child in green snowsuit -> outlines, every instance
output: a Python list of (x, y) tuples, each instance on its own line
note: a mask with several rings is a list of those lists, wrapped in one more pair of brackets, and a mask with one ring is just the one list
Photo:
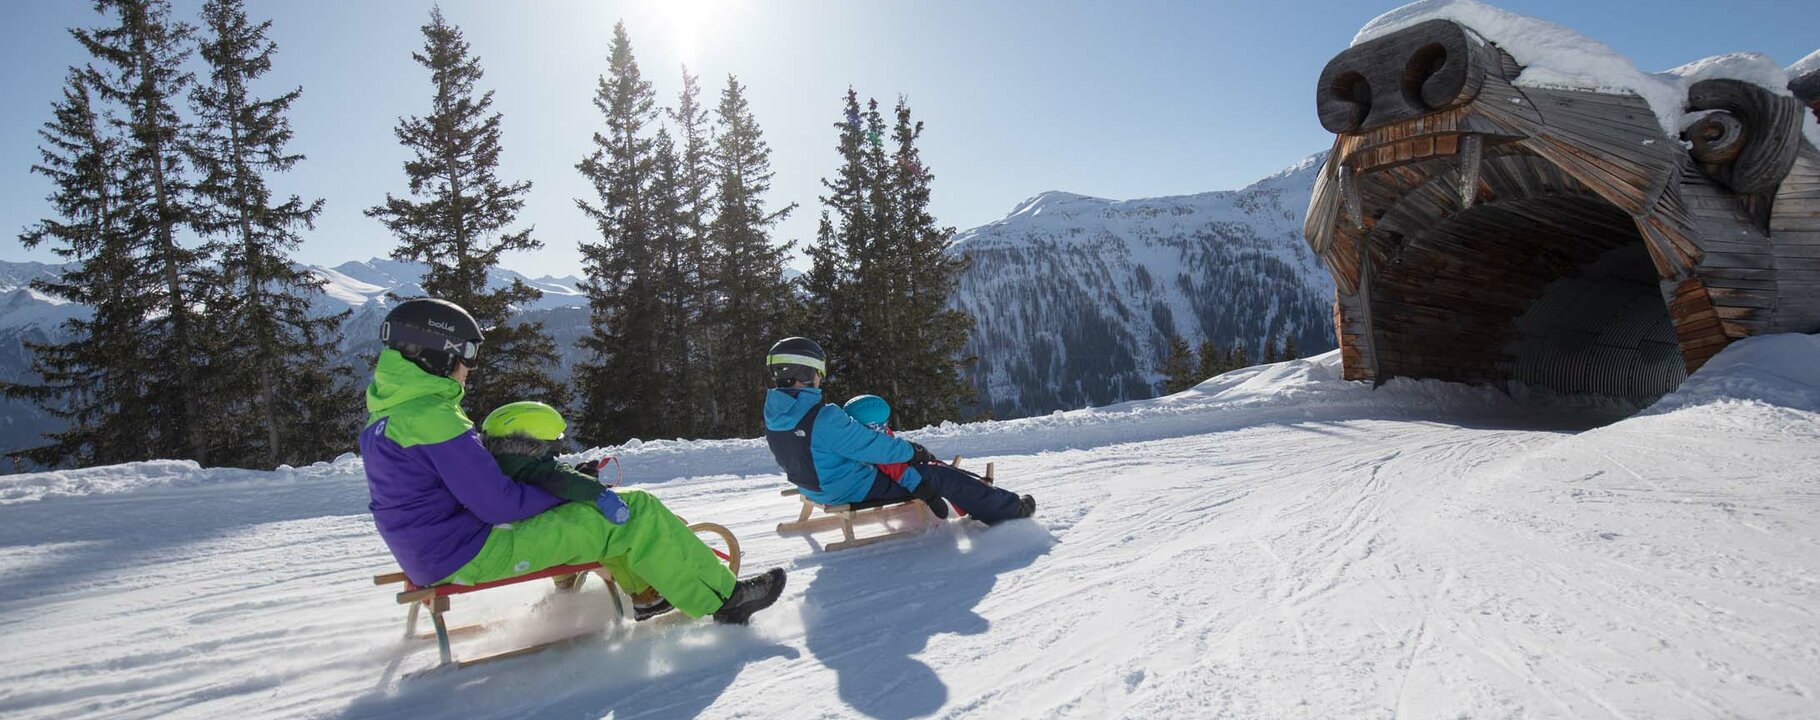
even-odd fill
[[(506, 476), (518, 482), (537, 487), (557, 497), (571, 502), (595, 506), (612, 524), (623, 525), (629, 517), (629, 508), (619, 494), (593, 476), (557, 459), (557, 451), (566, 431), (566, 422), (554, 408), (540, 402), (525, 401), (507, 404), (490, 413), (482, 424), (482, 443)], [(672, 606), (651, 587), (634, 594), (635, 619), (642, 621), (671, 610)], [(565, 590), (573, 587), (579, 576), (569, 575), (556, 578), (557, 585)]]

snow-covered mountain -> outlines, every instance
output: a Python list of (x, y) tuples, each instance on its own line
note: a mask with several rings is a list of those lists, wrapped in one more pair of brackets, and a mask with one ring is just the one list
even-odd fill
[(745, 575), (783, 566), (790, 578), (778, 602), (741, 628), (671, 616), (612, 627), (606, 589), (593, 579), (572, 595), (532, 582), (454, 598), (451, 622), (481, 628), (454, 638), (456, 657), (483, 656), (592, 629), (600, 632), (541, 654), (435, 673), (436, 643), (400, 639), (406, 610), (370, 578), (395, 566), (374, 528), (360, 458), (269, 472), (203, 468), (173, 460), (0, 478), (0, 626), (5, 626), (0, 711), (7, 718), (176, 717), (1057, 718), (1813, 718), (1820, 657), (1816, 601), (1820, 528), (1820, 335), (1751, 337), (1728, 348), (1647, 412), (1610, 424), (1605, 409), (1520, 407), (1495, 390), (1397, 378), (1380, 388), (1341, 379), (1337, 354), (1233, 372), (1165, 398), (1009, 421), (947, 425), (905, 433), (938, 454), (964, 454), (970, 467), (995, 462), (1000, 484), (1038, 498), (1037, 516), (989, 528), (957, 520), (914, 538), (829, 554), (773, 528), (797, 509), (763, 440), (645, 442), (586, 453), (618, 455), (627, 481), (692, 520), (722, 523), (740, 537)]
[[(330, 301), (342, 307), (358, 308), (372, 304), (384, 307), (386, 294), (410, 297), (424, 295), (420, 283), (426, 267), (420, 263), (381, 258), (373, 258), (362, 262), (349, 262), (331, 267), (308, 266), (310, 270), (325, 281), (325, 293)], [(543, 298), (527, 306), (526, 310), (544, 310), (563, 307), (581, 307), (586, 302), (579, 288), (580, 278), (573, 276), (532, 278), (511, 270), (496, 267), (489, 274), (489, 288), (502, 288), (517, 280), (543, 292)]]
[(979, 358), (973, 377), (982, 404), (997, 417), (1015, 417), (1155, 396), (1170, 338), (1181, 335), (1195, 346), (1209, 336), (1222, 347), (1244, 342), (1254, 359), (1268, 337), (1292, 336), (1301, 354), (1314, 354), (1334, 347), (1331, 313), (1333, 283), (1301, 238), (1303, 218), (1322, 155), (1316, 155), (1242, 189), (1183, 196), (1117, 201), (1051, 191), (1024, 201), (1002, 220), (957, 234), (953, 250), (973, 258), (953, 301), (978, 320), (966, 350)]
[[(389, 308), (388, 293), (406, 297), (423, 295), (420, 283), (425, 269), (422, 264), (375, 258), (362, 262), (347, 262), (332, 267), (303, 266), (324, 280), (324, 293), (314, 307), (322, 315), (352, 309), (339, 345), (343, 355), (359, 367), (377, 351), (377, 328)], [(0, 382), (36, 380), (30, 373), (30, 355), (24, 343), (61, 340), (64, 320), (89, 315), (89, 307), (50, 296), (28, 287), (32, 280), (56, 275), (64, 266), (54, 264), (0, 261)], [(542, 298), (525, 309), (526, 318), (544, 321), (565, 355), (565, 371), (578, 358), (574, 343), (586, 330), (585, 302), (576, 277), (530, 277), (498, 267), (489, 276), (489, 285), (498, 289), (518, 279), (545, 293)], [(0, 397), (0, 453), (39, 445), (43, 433), (61, 428), (63, 423), (31, 402)]]
[[(980, 360), (971, 372), (983, 406), (996, 417), (1009, 418), (1156, 396), (1169, 338), (1179, 334), (1195, 345), (1205, 336), (1226, 347), (1240, 340), (1253, 349), (1277, 334), (1292, 336), (1303, 355), (1333, 348), (1330, 311), (1333, 283), (1301, 239), (1302, 221), (1320, 154), (1240, 190), (1117, 202), (1061, 192), (1045, 192), (1019, 205), (1004, 219), (957, 234), (953, 252), (969, 255), (973, 262), (959, 283), (954, 303), (978, 319), (966, 349)], [(344, 326), (341, 353), (360, 365), (377, 350), (377, 326), (389, 308), (388, 295), (422, 296), (423, 264), (381, 258), (329, 266), (305, 266), (326, 282), (317, 309), (322, 313), (354, 310)], [(0, 262), (0, 381), (27, 379), (29, 364), (22, 340), (56, 338), (61, 321), (89, 310), (28, 288), (31, 279), (58, 272), (60, 266), (29, 262)], [(517, 280), (543, 291), (543, 298), (524, 309), (526, 318), (543, 322), (563, 355), (565, 373), (581, 359), (575, 343), (588, 329), (578, 277), (533, 277), (496, 267), (488, 282), (498, 288)], [(56, 421), (27, 403), (0, 399), (0, 416), (12, 432), (0, 440), (0, 452), (29, 446)]]

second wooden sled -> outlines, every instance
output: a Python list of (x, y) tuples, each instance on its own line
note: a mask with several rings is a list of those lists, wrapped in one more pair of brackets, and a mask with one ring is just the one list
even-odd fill
[[(784, 497), (796, 496), (801, 502), (800, 514), (795, 521), (780, 523), (776, 530), (779, 535), (809, 535), (838, 528), (842, 533), (842, 539), (822, 546), (828, 552), (861, 547), (889, 540), (914, 536), (943, 521), (935, 516), (921, 500), (912, 498), (867, 501), (848, 504), (823, 505), (801, 495), (800, 489), (790, 488), (780, 492)], [(855, 525), (880, 522), (890, 531), (880, 535), (862, 537), (856, 536)], [(994, 481), (994, 463), (988, 463), (982, 481), (991, 485)], [(959, 469), (962, 457), (956, 456), (951, 466)], [(823, 513), (823, 517), (812, 517), (817, 509)]]
[[(576, 591), (588, 573), (596, 575), (606, 584), (614, 610), (613, 625), (623, 624), (625, 617), (625, 605), (619, 587), (610, 574), (597, 563), (561, 565), (491, 582), (468, 585), (445, 584), (419, 587), (399, 571), (374, 576), (375, 585), (403, 583), (406, 589), (395, 595), (397, 603), (410, 606), (404, 634), (407, 640), (437, 640), (441, 665), (463, 668), (486, 662), (527, 655), (569, 643), (596, 633), (586, 632), (517, 649), (471, 659), (454, 659), (450, 641), (452, 637), (481, 631), (485, 625), (478, 624), (450, 627), (443, 616), (450, 610), (450, 600), (453, 596), (542, 579), (571, 575), (580, 576), (565, 591)], [(710, 547), (729, 567), (734, 574), (738, 575), (741, 553), (738, 540), (730, 530), (716, 523), (697, 523), (687, 526), (692, 532), (718, 536), (726, 546), (726, 551)], [(419, 634), (416, 630), (420, 611), (429, 608), (434, 632)]]

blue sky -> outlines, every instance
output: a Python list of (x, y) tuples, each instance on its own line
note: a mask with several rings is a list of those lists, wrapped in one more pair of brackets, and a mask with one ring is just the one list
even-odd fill
[[(503, 177), (536, 183), (520, 223), (534, 226), (547, 249), (507, 259), (506, 265), (535, 275), (579, 272), (575, 243), (593, 232), (572, 202), (592, 191), (573, 169), (601, 121), (590, 103), (616, 20), (626, 20), (638, 60), (665, 105), (673, 103), (685, 62), (714, 95), (732, 72), (749, 88), (751, 104), (774, 149), (774, 202), (803, 205), (779, 231), (780, 239), (813, 237), (821, 178), (836, 166), (834, 124), (848, 85), (887, 104), (902, 93), (927, 126), (922, 153), (935, 176), (934, 209), (938, 220), (964, 229), (995, 220), (1025, 197), (1050, 189), (1123, 199), (1241, 187), (1331, 143), (1313, 115), (1313, 85), (1323, 65), (1370, 19), (1399, 2), (962, 2), (953, 0), (740, 2), (712, 0), (477, 2), (446, 0), (441, 4), (480, 56), (504, 120)], [(265, 96), (299, 84), (306, 90), (293, 115), (295, 149), (310, 158), (276, 183), (280, 190), (327, 198), (327, 210), (296, 256), (305, 262), (328, 263), (386, 255), (394, 239), (360, 211), (403, 189), (402, 152), (391, 132), (397, 118), (427, 109), (428, 74), (411, 60), (431, 3), (425, 0), (279, 2), (254, 0), (248, 13), (273, 20), (279, 50)], [(1787, 65), (1820, 43), (1810, 0), (1656, 1), (1646, 3), (1508, 0), (1497, 5), (1574, 28), (1617, 49), (1651, 72), (1721, 52), (1755, 49)], [(48, 182), (27, 172), (67, 67), (86, 58), (64, 28), (103, 23), (86, 1), (11, 0), (0, 35), (0, 173), (0, 258), (50, 260), (47, 250), (25, 251), (13, 237), (47, 212)], [(202, 0), (176, 0), (177, 15), (194, 19)]]

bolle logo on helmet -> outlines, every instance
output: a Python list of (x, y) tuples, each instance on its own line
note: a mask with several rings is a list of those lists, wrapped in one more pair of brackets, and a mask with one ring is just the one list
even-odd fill
[(427, 319), (426, 322), (430, 327), (451, 333), (456, 332), (456, 329), (452, 324), (438, 321), (433, 319)]

